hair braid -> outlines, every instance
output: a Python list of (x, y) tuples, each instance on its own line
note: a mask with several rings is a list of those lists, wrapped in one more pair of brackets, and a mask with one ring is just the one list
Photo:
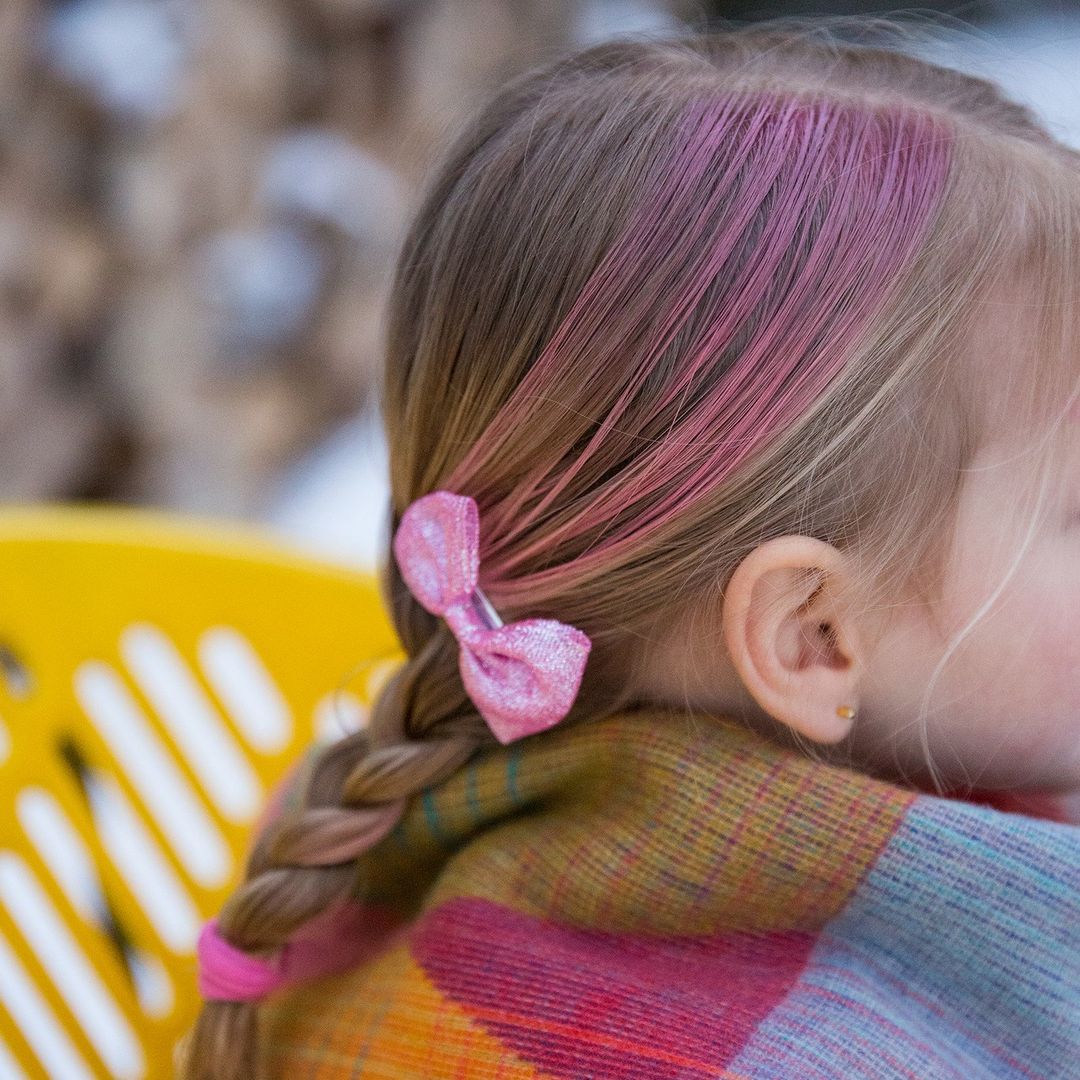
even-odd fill
[[(218, 917), (219, 934), (234, 947), (257, 955), (282, 947), (300, 926), (354, 893), (357, 876), (356, 858), (389, 832), (401, 817), (411, 796), (451, 775), (493, 737), (478, 717), (443, 718), (436, 734), (428, 716), (414, 712), (416, 689), (432, 678), (432, 668), (456, 662), (456, 644), (441, 623), (431, 623), (435, 630), (427, 644), (395, 671), (377, 698), (368, 727), (318, 749), (297, 807), (267, 823), (256, 838), (246, 862), (244, 881), (225, 903)], [(177, 1047), (179, 1077), (190, 1080), (259, 1080), (257, 1002), (206, 1001), (189, 1036)], [(379, 734), (394, 741), (376, 746)]]

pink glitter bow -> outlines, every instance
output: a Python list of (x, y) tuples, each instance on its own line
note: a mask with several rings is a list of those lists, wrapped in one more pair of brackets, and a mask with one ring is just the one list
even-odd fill
[(531, 618), (504, 624), (477, 585), (479, 565), (479, 530), (477, 505), (471, 497), (438, 490), (415, 500), (406, 510), (393, 540), (393, 552), (409, 589), (428, 611), (445, 619), (461, 646), (459, 667), (467, 691), (498, 740), (504, 745), (557, 724), (566, 715), (577, 695), (591, 643), (588, 636), (575, 627), (551, 619)]

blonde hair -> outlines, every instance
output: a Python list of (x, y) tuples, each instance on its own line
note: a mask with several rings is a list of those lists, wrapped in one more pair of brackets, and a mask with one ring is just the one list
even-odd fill
[[(767, 537), (799, 532), (832, 543), (855, 558), (869, 606), (885, 610), (907, 596), (931, 603), (939, 592), (965, 468), (986, 434), (975, 386), (1007, 379), (1018, 422), (1044, 424), (1076, 392), (1074, 294), (1080, 275), (1078, 157), (994, 85), (881, 45), (841, 39), (847, 29), (898, 30), (887, 21), (815, 18), (661, 37), (620, 38), (561, 57), (515, 78), (489, 100), (443, 154), (401, 248), (389, 304), (382, 403), (390, 456), (391, 536), (410, 502), (437, 488), (471, 495), (480, 506), (481, 586), (504, 620), (549, 616), (583, 629), (594, 643), (579, 696), (564, 725), (608, 716), (635, 701), (634, 672), (661, 627), (717, 597), (740, 560)], [(407, 658), (376, 699), (368, 727), (321, 750), (296, 811), (269, 825), (256, 840), (244, 880), (220, 913), (220, 931), (236, 947), (254, 952), (279, 948), (300, 925), (357, 888), (352, 863), (410, 797), (446, 777), (495, 740), (462, 687), (454, 636), (413, 598), (390, 557), (383, 572), (387, 603)], [(1042, 351), (1037, 378), (990, 369), (965, 346), (996, 288), (1014, 279), (1026, 285)], [(186, 1080), (250, 1078), (258, 1061), (256, 1005), (207, 1002), (184, 1050)]]

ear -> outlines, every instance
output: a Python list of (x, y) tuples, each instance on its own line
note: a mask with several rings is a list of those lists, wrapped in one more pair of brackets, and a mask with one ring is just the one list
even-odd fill
[(858, 640), (850, 619), (845, 613), (848, 585), (843, 555), (831, 545), (809, 537), (792, 535), (776, 538), (760, 545), (739, 564), (724, 592), (722, 612), (723, 637), (733, 663), (746, 689), (767, 713), (813, 741), (829, 745), (840, 741), (849, 733), (854, 719), (838, 714), (838, 706), (857, 708)]

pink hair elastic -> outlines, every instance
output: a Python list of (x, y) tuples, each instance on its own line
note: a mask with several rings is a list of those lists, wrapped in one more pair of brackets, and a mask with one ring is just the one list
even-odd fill
[(217, 918), (212, 918), (203, 925), (197, 944), (198, 971), (197, 983), (200, 996), (207, 1001), (257, 1002), (279, 989), (303, 981), (351, 969), (361, 963), (386, 942), (386, 934), (399, 925), (400, 915), (388, 909), (350, 900), (336, 904), (306, 923), (272, 956), (264, 959), (237, 949), (220, 935)]

